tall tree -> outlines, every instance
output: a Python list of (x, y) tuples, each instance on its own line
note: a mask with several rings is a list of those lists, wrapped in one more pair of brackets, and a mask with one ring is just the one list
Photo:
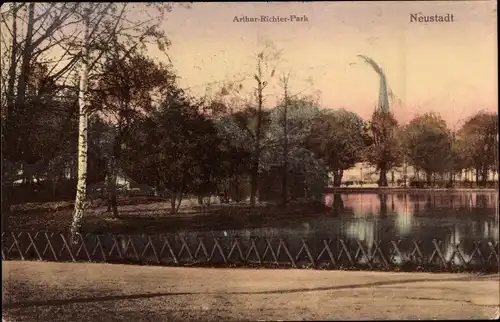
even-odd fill
[(290, 74), (282, 75), (281, 81), (283, 89), (283, 122), (282, 120), (283, 128), (283, 155), (282, 178), (282, 206), (286, 207), (288, 199), (288, 179), (288, 150), (289, 146), (288, 129), (288, 109), (290, 97), (289, 92), (289, 82)]
[(284, 93), (283, 97), (275, 108), (270, 111), (270, 123), (265, 142), (265, 147), (262, 158), (262, 169), (269, 171), (271, 165), (281, 164), (282, 175), (281, 176), (281, 201), (282, 205), (286, 205), (288, 198), (288, 176), (292, 171), (296, 173), (302, 173), (314, 181), (319, 174), (311, 174), (312, 169), (311, 166), (315, 163), (314, 156), (308, 153), (306, 145), (307, 138), (313, 129), (314, 118), (319, 114), (319, 108), (317, 102), (313, 97), (305, 96), (300, 96), (300, 92), (295, 94), (289, 93), (288, 81), (287, 76), (283, 76), (281, 80)]
[(90, 10), (88, 7), (84, 12), (84, 29), (82, 45), (82, 68), (80, 76), (79, 97), (79, 115), (78, 148), (78, 176), (77, 187), (73, 220), (71, 226), (71, 231), (72, 239), (74, 243), (78, 242), (77, 238), (80, 231), (83, 219), (85, 206), (87, 183), (87, 154), (88, 144), (87, 140), (88, 130), (88, 110), (87, 105), (88, 97), (87, 88), (88, 84), (89, 64), (88, 46), (89, 44), (89, 32)]
[(365, 141), (363, 130), (364, 124), (361, 118), (357, 114), (342, 109), (337, 110), (323, 110), (321, 114), (316, 118), (313, 126), (314, 130), (308, 139), (308, 146), (318, 158), (321, 158), (333, 173), (334, 177), (334, 187), (340, 187), (344, 170), (348, 169), (352, 167), (361, 160)]
[(367, 131), (367, 147), (365, 151), (365, 159), (379, 171), (378, 186), (388, 186), (387, 173), (388, 171), (393, 168), (400, 165), (402, 161), (402, 156), (401, 141), (398, 135), (400, 132), (398, 127), (398, 123), (391, 112), (378, 109), (373, 112), (371, 120), (368, 122)]
[(447, 127), (446, 123), (439, 115), (432, 113), (425, 113), (427, 114), (415, 116), (405, 128), (404, 142), (405, 152), (412, 166), (425, 172), (428, 185), (431, 185), (432, 179), (432, 175), (438, 173), (442, 173), (449, 170), (452, 150), (452, 137), (450, 131)]
[(455, 178), (457, 174), (461, 174), (468, 166), (468, 161), (467, 152), (468, 148), (467, 144), (466, 139), (460, 135), (455, 131), (452, 131), (451, 134), (452, 147), (451, 148), (451, 154), (449, 167), (449, 185), (453, 186)]
[(104, 63), (104, 73), (95, 82), (96, 88), (92, 90), (91, 101), (92, 108), (105, 114), (111, 121), (114, 128), (111, 145), (108, 150), (104, 151), (107, 162), (106, 171), (108, 199), (108, 211), (112, 211), (114, 217), (118, 216), (116, 185), (117, 168), (121, 160), (121, 147), (129, 133), (132, 120), (140, 115), (148, 112), (153, 108), (154, 96), (158, 96), (166, 91), (175, 78), (167, 66), (155, 63), (152, 59), (146, 57), (136, 49), (129, 50), (117, 42), (110, 52), (106, 54), (107, 59)]
[[(85, 207), (87, 159), (87, 123), (88, 115), (92, 112), (87, 108), (89, 94), (86, 89), (92, 76), (97, 77), (105, 70), (102, 65), (104, 54), (110, 50), (109, 42), (122, 38), (122, 44), (128, 48), (128, 55), (137, 47), (144, 46), (150, 40), (155, 40), (161, 50), (165, 50), (165, 46), (169, 43), (164, 34), (157, 29), (161, 21), (148, 20), (127, 26), (123, 25), (129, 21), (126, 17), (127, 4), (116, 6), (112, 4), (100, 11), (100, 4), (90, 4), (84, 8), (84, 43), (80, 52), (83, 60), (82, 75), (80, 81), (80, 97), (79, 101), (80, 111), (78, 157), (78, 174), (77, 193), (75, 203), (75, 210), (71, 227), (72, 236), (75, 242), (82, 225)], [(91, 27), (91, 16), (94, 17), (92, 28), (100, 29), (104, 37), (97, 37), (98, 41), (91, 44), (89, 40), (92, 35), (89, 31)], [(164, 12), (170, 10), (170, 6), (161, 4), (151, 4), (159, 11), (161, 18)], [(94, 71), (93, 75), (89, 75), (90, 70)], [(140, 9), (130, 7), (127, 9)], [(122, 59), (128, 56), (126, 54)]]
[[(162, 192), (167, 194), (171, 202), (171, 213), (177, 213), (183, 194), (197, 192), (201, 185), (215, 184), (215, 178), (222, 175), (220, 165), (228, 160), (221, 151), (225, 145), (224, 140), (220, 138), (212, 122), (201, 114), (199, 103), (188, 97), (181, 91), (172, 89), (166, 94), (166, 98), (158, 110), (140, 120), (134, 121), (133, 134), (126, 141), (123, 152), (124, 168), (129, 175), (138, 182), (150, 184)], [(137, 151), (144, 151), (139, 155)]]
[[(2, 32), (0, 34), (2, 44), (0, 48), (2, 57), (1, 74), (2, 146), (3, 169), (15, 173), (22, 169), (24, 178), (33, 182), (32, 176), (48, 166), (57, 155), (67, 134), (71, 132), (66, 126), (59, 128), (52, 126), (64, 116), (63, 124), (71, 124), (75, 113), (65, 113), (70, 109), (74, 108), (75, 104), (66, 104), (58, 101), (60, 92), (64, 90), (62, 83), (67, 80), (63, 77), (73, 66), (72, 62), (64, 63), (64, 57), (51, 62), (46, 60), (51, 51), (75, 40), (76, 34), (61, 32), (65, 29), (70, 29), (78, 23), (73, 14), (80, 4), (50, 4), (28, 3), (12, 3), (10, 10), (3, 11), (1, 15)], [(44, 150), (41, 145), (32, 143), (36, 131), (39, 138), (45, 137), (40, 132), (40, 125), (44, 126), (41, 120), (48, 121), (55, 136), (59, 135), (63, 140), (50, 144), (46, 142), (49, 149)], [(2, 194), (2, 207), (8, 211), (10, 201), (7, 194)], [(2, 188), (10, 188), (12, 181), (2, 178)], [(53, 86), (59, 81), (58, 87)], [(58, 69), (53, 68), (56, 64)]]
[[(2, 11), (2, 25), (1, 42), (2, 58), (10, 57), (6, 65), (2, 64), (2, 86), (2, 104), (2, 156), (12, 164), (52, 163), (57, 154), (50, 159), (46, 153), (44, 158), (34, 159), (30, 150), (29, 139), (26, 134), (32, 129), (36, 119), (31, 109), (42, 98), (58, 97), (69, 89), (78, 93), (78, 85), (71, 84), (77, 70), (82, 64), (82, 53), (80, 41), (82, 33), (83, 13), (84, 9), (90, 9), (89, 32), (89, 82), (103, 71), (101, 67), (103, 55), (109, 48), (111, 40), (117, 39), (129, 48), (140, 48), (154, 40), (164, 52), (168, 44), (165, 33), (158, 28), (162, 22), (165, 12), (170, 11), (170, 5), (166, 3), (157, 4), (97, 3), (88, 4), (74, 3), (49, 4), (29, 3), (14, 3), (10, 10)], [(36, 64), (49, 65), (48, 71), (45, 76), (41, 88), (35, 96), (29, 97), (29, 87)], [(137, 11), (148, 10), (148, 19), (137, 18)], [(70, 105), (76, 114), (78, 110), (77, 104)], [(68, 120), (73, 119), (73, 115), (68, 115)]]
[[(262, 149), (261, 143), (263, 136), (262, 122), (263, 118), (264, 91), (268, 85), (270, 80), (274, 75), (276, 71), (277, 61), (280, 54), (274, 51), (269, 51), (269, 45), (262, 51), (257, 54), (256, 72), (254, 75), (257, 85), (254, 92), (256, 103), (256, 119), (255, 128), (253, 156), (251, 179), (251, 186), (250, 203), (253, 208), (256, 204), (256, 199), (258, 190), (259, 174), (259, 168)], [(268, 65), (275, 62), (273, 66)]]
[(463, 151), (466, 158), (466, 162), (470, 168), (476, 169), (476, 180), (482, 187), (486, 186), (489, 171), (498, 172), (498, 114), (481, 111), (470, 117), (458, 132), (458, 136), (463, 142)]
[(388, 87), (385, 73), (382, 68), (371, 58), (364, 55), (358, 55), (363, 61), (372, 67), (379, 77), (380, 80), (378, 106), (373, 114), (370, 123), (371, 135), (373, 140), (368, 152), (368, 161), (375, 166), (379, 172), (379, 177), (378, 182), (379, 186), (387, 186), (387, 172), (398, 163), (398, 157), (399, 153), (393, 149), (398, 146), (396, 143), (394, 134), (397, 127), (397, 123), (389, 109), (389, 98), (394, 96)]

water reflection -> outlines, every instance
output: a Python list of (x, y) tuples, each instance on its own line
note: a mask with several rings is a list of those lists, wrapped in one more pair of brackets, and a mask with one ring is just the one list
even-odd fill
[(341, 195), (339, 194), (334, 194), (333, 198), (333, 202), (332, 209), (334, 210), (334, 214), (337, 215), (341, 215), (344, 211), (344, 203)]
[[(394, 240), (405, 238), (427, 241), (434, 239), (442, 240), (447, 244), (481, 239), (499, 241), (498, 192), (421, 192), (399, 193), (339, 193), (325, 195), (325, 204), (332, 209), (331, 213), (294, 221), (280, 222), (263, 228), (228, 231), (229, 236), (274, 236), (307, 237), (319, 236), (330, 237), (344, 237), (362, 240), (369, 244), (376, 240)], [(446, 250), (447, 254), (451, 254), (452, 250)]]

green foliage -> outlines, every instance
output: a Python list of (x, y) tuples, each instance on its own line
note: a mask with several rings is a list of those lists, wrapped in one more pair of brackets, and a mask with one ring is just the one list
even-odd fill
[(402, 160), (401, 134), (402, 130), (398, 127), (398, 123), (391, 112), (384, 112), (380, 110), (375, 110), (371, 120), (366, 125), (364, 133), (365, 143), (367, 146), (365, 152), (365, 160), (379, 170), (383, 169), (388, 170), (397, 166), (399, 166)]
[(112, 153), (113, 144), (115, 139), (115, 129), (113, 125), (97, 114), (90, 117), (88, 124), (89, 128), (88, 133), (88, 165), (87, 180), (88, 184), (92, 184), (104, 181), (106, 174), (106, 161)]
[[(139, 4), (111, 3), (70, 4), (14, 3), (2, 15), (2, 25), (8, 32), (2, 32), (1, 68), (2, 154), (4, 167), (1, 184), (10, 184), (19, 179), (19, 169), (23, 169), (22, 179), (28, 182), (38, 179), (56, 182), (64, 177), (68, 166), (76, 163), (78, 103), (78, 69), (81, 63), (81, 42), (82, 12), (90, 8), (90, 71), (88, 100), (91, 116), (89, 123), (88, 183), (101, 181), (106, 174), (106, 160), (113, 156), (125, 173), (140, 183), (146, 183), (168, 192), (173, 199), (185, 193), (204, 194), (227, 188), (234, 182), (243, 183), (274, 167), (284, 164), (291, 170), (304, 175), (308, 187), (316, 187), (319, 192), (327, 169), (334, 172), (339, 185), (344, 170), (354, 166), (358, 161), (367, 161), (382, 173), (400, 165), (404, 155), (413, 166), (428, 173), (457, 172), (463, 169), (476, 169), (484, 181), (491, 170), (498, 171), (498, 117), (496, 113), (480, 112), (470, 118), (458, 132), (452, 134), (440, 117), (431, 113), (415, 117), (406, 127), (400, 127), (388, 107), (391, 95), (383, 69), (370, 57), (359, 55), (378, 75), (380, 82), (378, 106), (369, 123), (347, 110), (321, 110), (313, 99), (305, 97), (287, 97), (287, 116), (284, 122), (284, 100), (272, 109), (265, 109), (269, 86), (276, 74), (280, 53), (269, 46), (257, 54), (257, 67), (252, 79), (257, 81), (249, 102), (243, 101), (241, 81), (225, 82), (213, 101), (202, 103), (189, 96), (177, 86), (172, 66), (160, 64), (146, 55), (146, 45), (153, 44), (166, 54), (170, 43), (160, 26), (172, 6), (166, 3)], [(51, 49), (59, 47), (68, 49), (54, 60)]]
[(217, 180), (235, 175), (246, 168), (247, 152), (230, 145), (230, 141), (221, 137), (213, 123), (199, 112), (200, 106), (180, 90), (173, 89), (166, 96), (163, 102), (157, 110), (150, 115), (135, 121), (131, 135), (125, 145), (123, 157), (124, 170), (136, 181), (149, 184), (161, 191), (167, 192), (171, 198), (177, 198), (183, 194), (190, 193), (213, 192), (218, 182)]
[(425, 113), (427, 114), (417, 116), (406, 126), (405, 131), (404, 144), (406, 154), (410, 162), (415, 168), (423, 170), (427, 175), (428, 182), (430, 180), (430, 175), (434, 173), (441, 173), (450, 169), (452, 152), (452, 137), (450, 131), (447, 127), (446, 123), (439, 115), (432, 113)]
[[(313, 124), (315, 119), (319, 113), (319, 108), (313, 100), (306, 97), (289, 100), (287, 108), (287, 115), (286, 122), (287, 130), (288, 166), (292, 168), (303, 168), (303, 163), (308, 163), (302, 158), (310, 154), (305, 153), (306, 145), (306, 140), (313, 128)], [(267, 131), (261, 163), (261, 169), (265, 170), (269, 170), (271, 165), (276, 164), (280, 164), (283, 162), (284, 136), (284, 102), (281, 102), (278, 106), (270, 111), (270, 122)]]
[[(82, 27), (83, 23), (82, 15), (85, 11), (90, 13), (90, 28), (89, 57), (91, 85), (97, 85), (101, 76), (112, 76), (109, 62), (116, 52), (121, 59), (144, 50), (147, 43), (156, 43), (165, 49), (169, 44), (164, 32), (159, 27), (166, 13), (170, 11), (171, 6), (165, 3), (158, 4), (138, 5), (122, 3), (11, 3), (9, 10), (2, 10), (2, 28), (1, 39), (2, 43), (1, 50), (2, 62), (1, 67), (2, 157), (11, 164), (9, 172), (17, 173), (21, 167), (30, 170), (23, 173), (24, 179), (30, 181), (36, 176), (41, 179), (52, 179), (56, 174), (62, 176), (68, 164), (74, 163), (76, 155), (78, 104), (78, 71), (82, 61), (81, 48)], [(141, 75), (134, 79), (142, 79), (149, 69), (136, 63), (132, 69)], [(150, 10), (147, 18), (141, 14), (146, 7), (157, 11)], [(92, 167), (93, 156), (89, 157), (89, 167)], [(13, 184), (9, 178), (8, 182), (2, 180), (2, 184)], [(124, 81), (128, 75), (120, 75)], [(57, 50), (55, 57), (53, 49)]]
[(353, 167), (357, 162), (361, 161), (362, 153), (364, 146), (364, 141), (363, 132), (364, 124), (361, 118), (357, 114), (342, 109), (337, 110), (323, 110), (318, 117), (315, 118), (312, 132), (308, 138), (308, 147), (318, 158), (322, 159), (331, 170), (344, 170)]
[(271, 123), (270, 114), (270, 110), (261, 110), (261, 117), (260, 132), (257, 137), (257, 125), (259, 117), (258, 109), (250, 106), (247, 106), (244, 110), (235, 112), (231, 116), (240, 131), (245, 132), (244, 136), (255, 144), (256, 140), (262, 141), (265, 137)]
[(484, 183), (487, 181), (487, 171), (498, 171), (498, 113), (489, 113), (481, 111), (469, 118), (458, 132), (457, 136), (460, 143), (460, 149), (462, 156), (462, 160), (463, 168), (473, 168), (480, 172)]

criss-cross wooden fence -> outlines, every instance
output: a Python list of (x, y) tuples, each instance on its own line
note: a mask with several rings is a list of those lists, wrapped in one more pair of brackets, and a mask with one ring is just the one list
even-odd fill
[(226, 237), (220, 232), (180, 234), (131, 235), (111, 234), (85, 234), (80, 236), (77, 244), (71, 244), (69, 236), (65, 233), (47, 232), (23, 232), (2, 232), (2, 260), (76, 261), (170, 265), (243, 265), (304, 268), (362, 268), (391, 270), (403, 267), (410, 269), (433, 270), (454, 270), (458, 268), (469, 270), (498, 271), (499, 265), (499, 243), (491, 241), (469, 241), (456, 244), (433, 240), (428, 241), (406, 240), (379, 240), (368, 244), (364, 241), (338, 238), (312, 238), (306, 239), (298, 237), (279, 238), (273, 237)]

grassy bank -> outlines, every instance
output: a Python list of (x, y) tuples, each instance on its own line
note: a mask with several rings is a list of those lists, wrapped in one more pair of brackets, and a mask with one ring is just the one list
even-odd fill
[[(188, 228), (201, 230), (210, 229), (230, 229), (258, 227), (278, 221), (299, 219), (332, 211), (321, 203), (292, 203), (286, 208), (270, 205), (263, 205), (253, 208), (245, 204), (239, 204), (199, 206), (192, 200), (184, 200), (178, 214), (170, 214), (170, 203), (156, 198), (120, 198), (118, 201), (120, 217), (115, 218), (107, 210), (106, 200), (96, 200), (87, 209), (85, 217), (84, 230), (88, 232), (111, 232), (132, 233), (165, 232)], [(73, 212), (73, 202), (52, 202), (50, 203), (32, 203), (12, 206), (8, 222), (4, 230), (45, 230), (66, 231), (70, 225)]]

